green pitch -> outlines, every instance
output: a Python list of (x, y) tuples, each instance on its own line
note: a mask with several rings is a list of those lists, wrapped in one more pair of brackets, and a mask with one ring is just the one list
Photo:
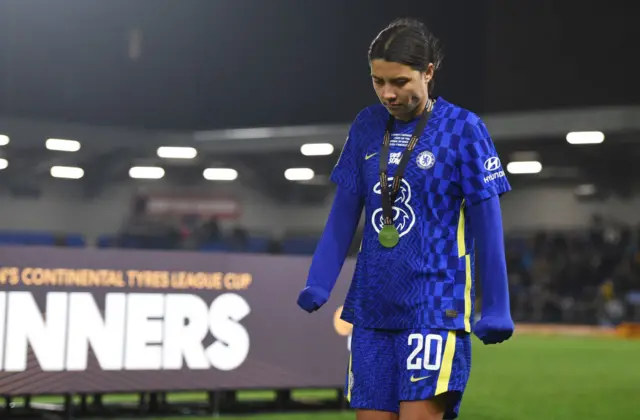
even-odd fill
[[(529, 336), (522, 335), (498, 346), (484, 346), (476, 340), (474, 344), (472, 374), (462, 405), (460, 420), (588, 420), (606, 420), (631, 418), (640, 411), (640, 341), (626, 341), (610, 338), (576, 338)], [(221, 420), (353, 420), (355, 416), (351, 411), (321, 414), (280, 414), (237, 417), (224, 415)], [(333, 398), (333, 391), (297, 391), (293, 398)], [(272, 398), (274, 394), (267, 392), (253, 392), (240, 395), (241, 399), (259, 399)], [(204, 394), (177, 394), (171, 396), (171, 400), (204, 400)], [(206, 419), (211, 417), (180, 417), (179, 420)]]

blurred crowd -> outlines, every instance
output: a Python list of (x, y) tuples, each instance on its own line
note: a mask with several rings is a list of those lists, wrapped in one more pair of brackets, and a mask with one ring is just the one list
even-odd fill
[[(517, 322), (547, 323), (552, 322), (585, 324), (614, 325), (624, 321), (634, 320), (640, 322), (640, 227), (634, 227), (595, 215), (589, 228), (579, 231), (548, 231), (509, 233), (505, 239), (513, 318)], [(318, 233), (292, 234), (276, 238), (251, 232), (237, 226), (222, 228), (215, 218), (201, 218), (194, 216), (177, 218), (173, 223), (167, 223), (167, 219), (132, 218), (118, 235), (103, 237), (98, 240), (98, 247), (199, 250), (206, 251), (312, 255), (319, 238)], [(362, 233), (358, 230), (349, 252), (350, 257), (357, 255)], [(481, 279), (477, 279), (477, 310), (481, 312)]]
[(640, 321), (640, 228), (635, 228), (595, 215), (589, 230), (566, 232), (539, 232), (533, 235), (507, 238), (507, 262), (514, 320), (522, 322), (553, 322), (610, 325), (634, 319)]

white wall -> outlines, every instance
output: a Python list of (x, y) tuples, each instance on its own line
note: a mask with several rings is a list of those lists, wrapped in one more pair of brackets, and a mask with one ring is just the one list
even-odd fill
[(0, 230), (17, 230), (38, 231), (43, 230), (57, 232), (82, 233), (88, 236), (93, 237), (110, 230), (114, 231), (118, 229), (129, 211), (129, 196), (127, 191), (121, 187), (113, 187), (98, 198), (90, 201), (84, 200), (78, 190), (66, 188), (57, 188), (55, 183), (49, 184), (40, 198), (17, 198), (5, 193), (0, 196)]
[[(58, 188), (56, 183), (48, 184), (43, 196), (39, 199), (15, 198), (6, 194), (0, 195), (0, 230), (40, 230), (83, 233), (91, 239), (101, 234), (117, 231), (128, 214), (130, 198), (134, 191), (134, 184), (114, 185), (104, 191), (99, 198), (89, 201), (82, 198), (78, 191)], [(544, 227), (577, 228), (587, 225), (592, 214), (598, 212), (635, 225), (640, 219), (640, 197), (627, 201), (617, 199), (602, 203), (583, 203), (576, 200), (569, 188), (544, 188), (515, 189), (503, 198), (503, 219), (506, 230)], [(238, 223), (251, 230), (275, 234), (288, 230), (311, 230), (320, 231), (326, 221), (331, 204), (331, 196), (324, 206), (276, 206), (272, 200), (258, 192), (234, 185), (232, 189), (224, 186), (216, 187), (215, 192), (235, 194), (241, 198), (243, 213)], [(233, 226), (236, 221), (222, 225)]]
[[(42, 230), (58, 232), (84, 233), (90, 240), (102, 234), (116, 232), (129, 215), (131, 200), (136, 191), (136, 184), (132, 183), (113, 185), (106, 189), (97, 198), (90, 200), (82, 198), (80, 189), (69, 187), (68, 181), (52, 181), (45, 186), (43, 195), (38, 198), (16, 198), (5, 192), (0, 195), (0, 230)], [(271, 200), (257, 192), (234, 184), (232, 190), (229, 185), (215, 187), (215, 192), (240, 197), (242, 205), (242, 216), (237, 223), (252, 230), (272, 232), (276, 235), (286, 221), (286, 214), (281, 214)], [(160, 182), (147, 182), (148, 187), (163, 186)], [(236, 221), (222, 223), (223, 227), (235, 226)], [(60, 182), (68, 182), (64, 187), (60, 187)]]

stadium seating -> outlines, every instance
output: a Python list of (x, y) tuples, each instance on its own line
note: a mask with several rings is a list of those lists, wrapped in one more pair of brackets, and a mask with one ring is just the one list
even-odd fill
[(66, 234), (62, 235), (46, 232), (33, 232), (11, 231), (0, 232), (0, 245), (20, 246), (21, 245), (52, 246), (56, 245), (60, 246), (75, 247), (83, 247), (86, 245), (85, 238), (79, 234)]

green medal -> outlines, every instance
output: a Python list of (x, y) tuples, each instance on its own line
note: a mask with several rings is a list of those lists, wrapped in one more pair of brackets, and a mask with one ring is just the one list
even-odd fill
[(383, 227), (379, 233), (379, 241), (381, 245), (387, 248), (393, 248), (398, 244), (399, 240), (399, 233), (394, 225), (383, 225)]

